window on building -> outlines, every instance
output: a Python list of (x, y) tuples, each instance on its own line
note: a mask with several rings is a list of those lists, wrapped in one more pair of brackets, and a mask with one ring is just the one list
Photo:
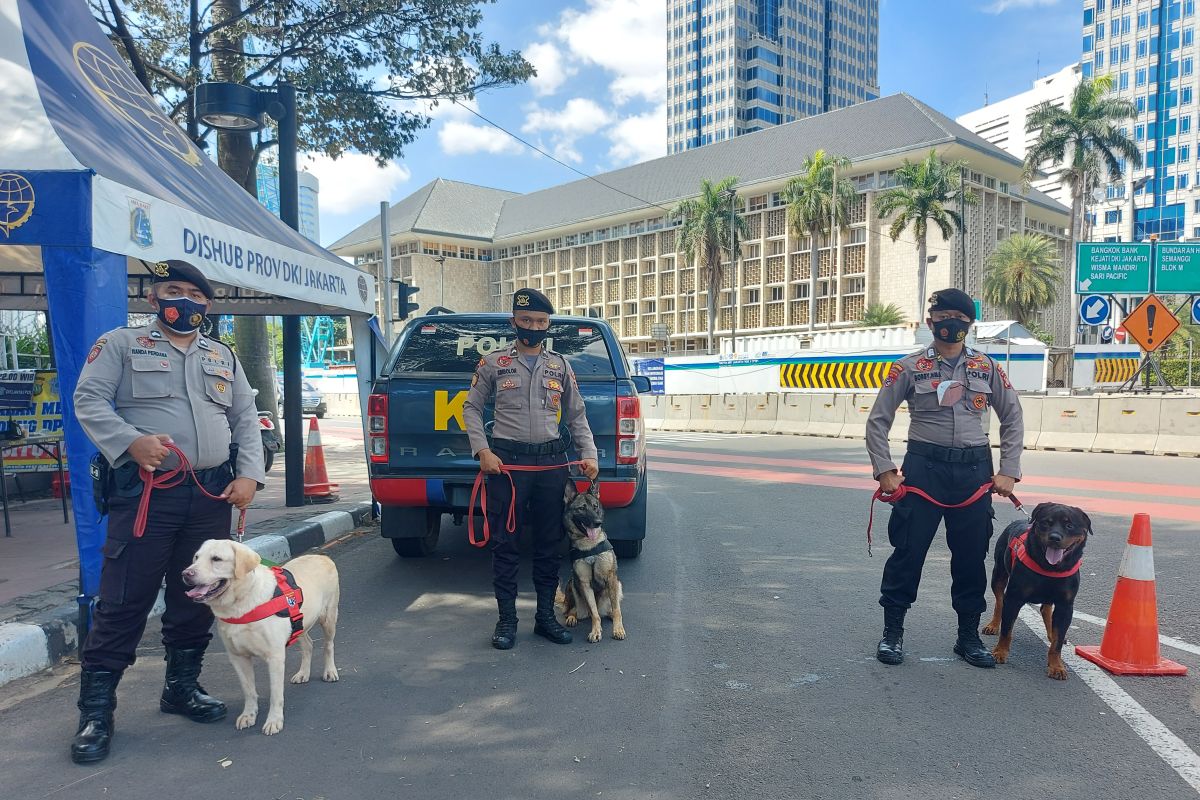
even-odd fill
[(1129, 74), (1127, 71), (1120, 73), (1118, 81), (1118, 89), (1123, 91), (1129, 89)]
[(1082, 52), (1086, 53), (1094, 51), (1094, 37), (1091, 35), (1087, 35), (1083, 37), (1082, 44)]
[(1178, 148), (1178, 163), (1187, 163), (1190, 159), (1190, 145), (1183, 145)]
[(1095, 36), (1097, 42), (1104, 40), (1105, 36), (1105, 25), (1102, 21), (1096, 24)]
[(1122, 63), (1127, 62), (1130, 58), (1130, 44), (1121, 44), (1120, 47), (1120, 60)]
[(809, 295), (809, 284), (807, 283), (793, 284), (792, 289), (792, 295), (793, 299), (807, 299)]
[(1192, 101), (1192, 93), (1193, 95), (1192, 87), (1183, 87), (1180, 91), (1180, 105), (1190, 104)]
[(1121, 221), (1121, 210), (1106, 210), (1104, 218), (1105, 224), (1115, 224)]
[(1090, 8), (1085, 8), (1083, 14), (1083, 23), (1085, 26), (1093, 24), (1095, 11)]
[(1182, 29), (1182, 44), (1184, 47), (1191, 46), (1194, 41), (1194, 29), (1190, 27)]
[(778, 302), (784, 300), (784, 288), (780, 286), (770, 287), (770, 293), (769, 297), (771, 302)]
[(758, 304), (761, 300), (761, 290), (757, 288), (752, 288), (747, 290), (747, 302), (751, 304)]
[(1105, 58), (1103, 51), (1098, 51), (1095, 53), (1094, 60), (1095, 66), (1098, 71), (1104, 68)]
[(1143, 30), (1149, 26), (1149, 11), (1144, 11), (1137, 14), (1137, 30)]
[(1146, 69), (1140, 68), (1135, 71), (1135, 85), (1139, 87), (1146, 85)]
[(1136, 48), (1137, 48), (1136, 54), (1138, 58), (1145, 58), (1148, 53), (1148, 43), (1146, 39), (1142, 39), (1137, 42)]
[(1190, 115), (1186, 115), (1179, 118), (1179, 132), (1182, 134), (1189, 133), (1191, 129), (1191, 123), (1192, 119)]
[(1184, 0), (1183, 4), (1182, 13), (1184, 17), (1189, 17), (1195, 15), (1195, 0)]
[(1177, 184), (1178, 188), (1182, 190), (1188, 187), (1189, 174), (1179, 174), (1177, 177)]
[(755, 196), (750, 198), (748, 202), (748, 210), (752, 212), (761, 210), (766, 208), (767, 204), (767, 194)]
[(1184, 76), (1191, 76), (1193, 73), (1193, 57), (1188, 57), (1181, 60), (1181, 74)]

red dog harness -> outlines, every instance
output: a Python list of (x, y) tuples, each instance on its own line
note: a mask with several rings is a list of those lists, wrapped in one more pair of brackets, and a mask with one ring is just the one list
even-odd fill
[(1028, 554), (1026, 544), (1030, 529), (1026, 529), (1021, 534), (1010, 539), (1009, 546), (1009, 571), (1012, 572), (1017, 561), (1036, 573), (1046, 577), (1055, 578), (1064, 578), (1072, 576), (1080, 570), (1082, 563), (1082, 558), (1071, 567), (1063, 571), (1051, 571), (1041, 566)]
[(287, 646), (293, 644), (304, 631), (301, 609), (303, 601), (303, 593), (296, 583), (291, 573), (281, 567), (275, 566), (270, 568), (274, 574), (278, 584), (272, 598), (243, 615), (235, 618), (221, 618), (222, 622), (233, 624), (245, 624), (265, 619), (271, 616), (290, 617), (292, 632), (287, 641)]

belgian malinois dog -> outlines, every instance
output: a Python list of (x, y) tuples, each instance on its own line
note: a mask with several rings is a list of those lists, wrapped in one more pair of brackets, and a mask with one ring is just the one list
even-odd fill
[(591, 629), (588, 635), (589, 642), (596, 643), (602, 638), (601, 616), (612, 618), (612, 637), (623, 641), (626, 637), (620, 605), (623, 590), (617, 574), (617, 560), (611, 544), (602, 530), (604, 513), (599, 497), (598, 486), (593, 480), (587, 492), (579, 493), (573, 478), (565, 483), (563, 521), (571, 547), (572, 575), (556, 595), (556, 604), (561, 609), (566, 626), (575, 627), (580, 619), (591, 618)]

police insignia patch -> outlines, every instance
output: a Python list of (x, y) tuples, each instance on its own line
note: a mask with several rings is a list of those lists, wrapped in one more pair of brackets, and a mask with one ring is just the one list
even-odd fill
[(163, 310), (163, 318), (169, 323), (175, 323), (179, 318), (180, 314), (177, 308), (173, 307), (168, 307)]
[(509, 366), (512, 362), (512, 357), (505, 355), (501, 356), (497, 359), (497, 365), (501, 367)]
[(159, 277), (166, 277), (170, 275), (170, 266), (163, 262), (156, 262), (151, 268), (152, 273)]
[(557, 393), (554, 393), (549, 396), (548, 400), (550, 408), (555, 409), (559, 408), (561, 395)]
[(976, 394), (973, 399), (972, 402), (973, 407), (977, 410), (983, 410), (987, 405), (987, 400), (985, 394)]
[(136, 338), (137, 343), (144, 347), (152, 348), (156, 345), (157, 341), (153, 338), (146, 336)]
[(516, 305), (522, 307), (526, 307), (530, 305), (530, 298), (528, 294), (524, 293), (521, 293), (516, 296), (515, 301)]
[(903, 366), (898, 362), (894, 362), (891, 367), (883, 383), (883, 387), (891, 387), (903, 372)]
[(552, 379), (547, 382), (547, 387), (553, 391), (561, 391), (562, 387), (559, 381)]
[(1000, 377), (1005, 388), (1009, 389), (1013, 388), (1011, 383), (1008, 377), (1003, 368), (997, 366), (997, 371)]
[(203, 320), (203, 315), (198, 313), (192, 314), (189, 318), (189, 323), (193, 326), (198, 327)]
[(516, 388), (516, 382), (511, 379), (505, 379), (501, 384), (500, 388), (506, 390)]
[(226, 384), (219, 382), (215, 385), (218, 392), (223, 393), (226, 391)]
[(923, 357), (917, 361), (915, 366), (917, 371), (923, 372), (931, 370), (934, 368), (934, 362), (931, 358)]
[(98, 339), (89, 353), (86, 360), (88, 364), (94, 362), (100, 355), (104, 345), (107, 341), (106, 337)]
[(552, 362), (548, 364), (548, 368), (555, 370), (561, 370), (561, 364), (556, 362)]

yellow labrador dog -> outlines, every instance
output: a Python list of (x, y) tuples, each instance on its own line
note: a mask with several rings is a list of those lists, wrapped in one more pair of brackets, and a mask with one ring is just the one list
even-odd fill
[(265, 615), (277, 594), (286, 600), (297, 598), (294, 589), (286, 591), (272, 569), (262, 565), (259, 553), (244, 545), (230, 540), (207, 540), (196, 553), (191, 566), (182, 572), (190, 599), (209, 605), (218, 620), (218, 629), (244, 693), (244, 710), (235, 722), (238, 731), (256, 725), (258, 702), (252, 658), (259, 658), (268, 664), (271, 702), (262, 732), (268, 736), (280, 732), (284, 724), (284, 679), (287, 644), (299, 640), (301, 655), (300, 669), (291, 677), (291, 684), (308, 683), (314, 646), (308, 632), (318, 622), (324, 634), (324, 681), (336, 681), (340, 678), (334, 661), (334, 645), (339, 603), (339, 577), (333, 561), (324, 555), (304, 555), (287, 562), (285, 569), (303, 597), (298, 609), (303, 618), (294, 622), (287, 609)]

